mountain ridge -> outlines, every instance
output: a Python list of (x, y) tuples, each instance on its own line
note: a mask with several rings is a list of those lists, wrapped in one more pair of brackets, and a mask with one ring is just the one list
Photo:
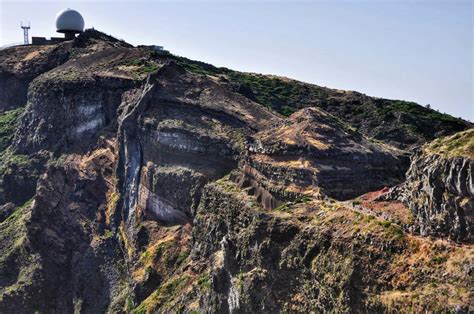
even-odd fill
[[(473, 227), (474, 161), (465, 153), (442, 157), (452, 144), (456, 151), (471, 149), (472, 123), (448, 119), (420, 106), (404, 112), (405, 103), (376, 100), (364, 95), (350, 98), (302, 83), (287, 83), (244, 73), (203, 67), (178, 56), (157, 53), (151, 47), (134, 47), (94, 30), (88, 30), (73, 40), (50, 47), (16, 47), (0, 51), (0, 91), (10, 88), (9, 93), (0, 93), (0, 304), (0, 312), (95, 312), (140, 313), (168, 312), (262, 313), (325, 311), (349, 312), (472, 311)], [(360, 104), (368, 119), (358, 122), (348, 114)], [(416, 153), (422, 144), (433, 138), (439, 138), (426, 144), (423, 154)], [(434, 118), (431, 130), (424, 129), (429, 118)], [(371, 108), (387, 108), (386, 116)], [(390, 133), (402, 122), (401, 132)]]

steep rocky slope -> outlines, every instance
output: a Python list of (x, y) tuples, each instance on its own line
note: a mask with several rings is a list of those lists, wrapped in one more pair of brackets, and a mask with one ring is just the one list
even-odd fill
[[(474, 250), (468, 243), (457, 244), (442, 238), (432, 239), (408, 233), (410, 222), (398, 219), (398, 213), (413, 213), (400, 203), (394, 212), (389, 201), (381, 202), (376, 213), (354, 205), (354, 197), (400, 184), (408, 193), (411, 181), (403, 182), (408, 165), (407, 152), (400, 150), (436, 135), (413, 131), (408, 137), (372, 139), (354, 122), (333, 110), (326, 110), (308, 94), (306, 106), (288, 102), (295, 112), (286, 118), (279, 108), (268, 106), (259, 90), (234, 80), (237, 72), (216, 75), (183, 58), (156, 54), (147, 47), (134, 47), (96, 31), (87, 31), (75, 40), (51, 47), (17, 47), (1, 52), (2, 71), (14, 74), (28, 89), (28, 95), (20, 87), (8, 99), (0, 120), (0, 128), (3, 144), (0, 160), (0, 312), (92, 313), (103, 312), (226, 312), (393, 311), (472, 311), (471, 293)], [(43, 58), (24, 58), (35, 49), (63, 50), (66, 56), (59, 62), (42, 67)], [(470, 127), (469, 123), (452, 118), (448, 124), (443, 117), (434, 117), (434, 124), (444, 126), (447, 132)], [(27, 78), (15, 69), (27, 66), (39, 69)], [(462, 135), (472, 139), (471, 130)], [(473, 213), (465, 209), (466, 218)]]
[(112, 47), (131, 47), (129, 44), (115, 39), (102, 33), (89, 30), (76, 40), (53, 45), (46, 45), (36, 46), (32, 45), (24, 46), (18, 46), (0, 50), (0, 112), (26, 105), (28, 87), (29, 83), (38, 76), (62, 64), (70, 59), (74, 59), (86, 54)]
[(474, 128), (445, 138), (439, 139), (422, 147), (412, 158), (412, 163), (408, 171), (406, 181), (401, 185), (394, 188), (386, 198), (395, 198), (401, 200), (414, 212), (416, 219), (415, 226), (421, 234), (443, 235), (458, 240), (463, 240), (473, 243), (474, 237)]
[(14, 47), (0, 51), (0, 112), (26, 105), (28, 84), (37, 76), (57, 66), (67, 60), (68, 56), (68, 49), (72, 43), (66, 43), (61, 45), (37, 46), (26, 46)]
[(217, 77), (221, 80), (228, 83), (231, 88), (251, 99), (286, 116), (302, 108), (309, 107), (318, 107), (332, 114), (366, 136), (380, 140), (402, 149), (411, 148), (438, 137), (451, 134), (474, 126), (471, 122), (458, 119), (412, 102), (371, 97), (354, 91), (337, 90), (301, 82), (283, 77), (251, 73), (243, 73), (224, 68), (217, 68), (208, 64), (183, 58), (174, 58), (187, 69), (195, 73)]
[(402, 179), (402, 175), (406, 166), (401, 152), (386, 145), (371, 142), (358, 133), (345, 126), (337, 119), (321, 110), (314, 108), (307, 108), (294, 113), (285, 121), (255, 135), (255, 142), (251, 143), (250, 150), (255, 153), (250, 156), (248, 166), (246, 163), (244, 170), (251, 178), (262, 177), (263, 182), (288, 182), (293, 189), (302, 192), (306, 190), (315, 192), (341, 200), (351, 198), (369, 191), (392, 185)]

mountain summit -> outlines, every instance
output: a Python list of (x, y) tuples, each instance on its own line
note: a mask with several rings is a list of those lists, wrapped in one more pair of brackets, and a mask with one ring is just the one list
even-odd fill
[(310, 312), (473, 311), (471, 296), (474, 247), (474, 137), (472, 123), (405, 101), (374, 98), (357, 92), (337, 90), (275, 76), (240, 72), (183, 58), (146, 46), (135, 47), (95, 30), (87, 30), (74, 39), (50, 45), (18, 46), (0, 50), (0, 312), (91, 313), (114, 312), (138, 313), (165, 312), (247, 313)]

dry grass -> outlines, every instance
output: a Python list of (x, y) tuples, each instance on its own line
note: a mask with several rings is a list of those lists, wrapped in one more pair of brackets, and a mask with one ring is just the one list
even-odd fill
[(383, 190), (371, 192), (365, 194), (355, 199), (353, 203), (357, 204), (372, 211), (377, 215), (384, 215), (390, 217), (390, 219), (400, 224), (411, 224), (414, 220), (414, 216), (411, 210), (400, 201), (379, 201), (375, 199), (388, 191), (388, 189), (383, 189)]
[(417, 311), (430, 307), (432, 311), (443, 311), (445, 306), (452, 308), (462, 304), (470, 304), (469, 286), (473, 283), (467, 271), (474, 261), (474, 247), (470, 245), (457, 245), (446, 240), (433, 240), (426, 238), (411, 236), (407, 236), (407, 250), (396, 256), (391, 264), (391, 272), (395, 275), (392, 280), (393, 290), (386, 291), (379, 295), (379, 300), (390, 308)]
[[(293, 156), (272, 156), (261, 154), (256, 155), (252, 155), (252, 159), (253, 159), (260, 163), (265, 163), (269, 164), (273, 166), (281, 167), (294, 168), (312, 168), (311, 161), (306, 159)], [(317, 171), (316, 167), (314, 170)]]
[[(264, 132), (260, 135), (263, 141), (268, 141), (272, 142), (278, 139), (283, 144), (290, 146), (310, 146), (319, 150), (326, 150), (330, 148), (329, 144), (324, 142), (318, 138), (318, 134), (315, 134), (306, 130), (310, 125), (305, 122), (288, 125), (284, 125), (274, 130)], [(321, 126), (319, 127), (322, 129), (325, 127)]]
[[(383, 243), (390, 243), (391, 249), (398, 247), (398, 253), (393, 254), (391, 259), (384, 258), (383, 278), (390, 278), (384, 291), (369, 297), (373, 301), (382, 304), (396, 311), (401, 311), (417, 312), (426, 310), (439, 311), (470, 303), (469, 289), (472, 284), (472, 278), (469, 274), (469, 269), (474, 263), (474, 245), (460, 245), (447, 240), (433, 239), (405, 234), (394, 224), (378, 218), (351, 210), (337, 202), (329, 203), (322, 201), (314, 201), (306, 206), (314, 209), (309, 213), (313, 218), (310, 223), (323, 230), (331, 230), (333, 237), (341, 241), (353, 241), (357, 238), (369, 236), (372, 240), (370, 244), (366, 244), (365, 251), (378, 255), (383, 254), (385, 249)], [(303, 211), (294, 210), (291, 217), (296, 218), (300, 212), (304, 216)]]
[(450, 158), (451, 157), (466, 157), (474, 160), (474, 128), (472, 128), (455, 134), (447, 137), (439, 138), (423, 146), (424, 151), (428, 153), (438, 154), (439, 155)]

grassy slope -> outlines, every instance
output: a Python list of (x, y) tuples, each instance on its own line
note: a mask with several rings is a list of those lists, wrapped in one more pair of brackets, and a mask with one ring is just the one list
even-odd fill
[(0, 223), (0, 273), (7, 273), (10, 275), (2, 282), (5, 286), (0, 286), (0, 301), (6, 298), (13, 297), (19, 293), (27, 286), (32, 284), (34, 273), (41, 267), (37, 255), (32, 253), (28, 248), (27, 230), (26, 226), (30, 216), (30, 207), (32, 203), (31, 200), (19, 207), (6, 219)]
[(24, 109), (23, 107), (15, 109), (0, 114), (0, 152), (4, 151), (11, 143), (16, 126), (19, 116), (23, 113)]
[[(7, 149), (11, 143), (19, 118), (24, 111), (24, 107), (20, 107), (0, 114), (0, 175), (4, 174), (7, 169), (14, 164), (17, 168), (20, 167), (25, 167), (28, 163), (28, 156), (22, 155), (18, 155), (14, 154), (11, 150)], [(0, 189), (1, 192), (1, 186)]]
[(463, 131), (450, 136), (439, 138), (427, 144), (423, 147), (426, 152), (441, 155), (447, 157), (467, 157), (474, 160), (474, 129), (468, 129), (470, 130)]

